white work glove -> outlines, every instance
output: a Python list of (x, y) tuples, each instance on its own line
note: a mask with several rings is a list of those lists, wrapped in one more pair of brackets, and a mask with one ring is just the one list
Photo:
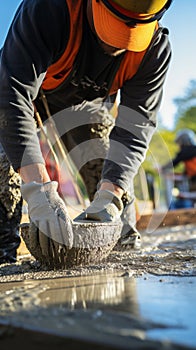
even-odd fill
[(123, 210), (123, 204), (120, 198), (116, 196), (113, 192), (106, 190), (100, 190), (96, 192), (93, 200), (89, 207), (82, 213), (73, 220), (76, 221), (86, 221), (88, 220), (100, 222), (115, 222), (119, 220)]
[(53, 181), (41, 184), (34, 182), (21, 185), (21, 192), (22, 196), (28, 205), (28, 210), (30, 221), (34, 223), (37, 227), (41, 233), (47, 236), (55, 242), (61, 245), (65, 245), (69, 249), (71, 249), (73, 245), (73, 237), (72, 224), (71, 220), (68, 215), (66, 207), (64, 202), (57, 192), (58, 182)]

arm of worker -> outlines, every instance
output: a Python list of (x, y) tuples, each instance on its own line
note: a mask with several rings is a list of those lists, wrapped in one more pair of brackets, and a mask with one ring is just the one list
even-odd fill
[(174, 166), (172, 160), (170, 161), (166, 164), (162, 166), (161, 167), (159, 170), (164, 173), (165, 172), (171, 171), (172, 170)]
[(7, 155), (14, 169), (20, 173), (22, 179), (21, 192), (23, 197), (28, 204), (28, 208), (30, 219), (43, 233), (54, 240), (71, 248), (73, 241), (73, 237), (71, 221), (68, 216), (65, 204), (59, 196), (57, 190), (58, 184), (50, 180), (41, 151), (34, 118), (33, 100), (37, 97), (38, 92), (46, 73), (47, 69), (54, 61), (58, 59), (65, 48), (66, 42), (66, 36), (69, 31), (69, 20), (66, 13), (64, 0), (57, 1), (50, 1), (47, 5), (47, 12), (45, 6), (45, 2), (35, 0), (31, 2), (22, 2), (18, 9), (11, 25), (0, 56), (0, 140)]
[(190, 159), (190, 149), (188, 152), (184, 152), (184, 150), (180, 150), (176, 155), (174, 158), (169, 161), (164, 165), (161, 168), (162, 171), (164, 172), (170, 170), (170, 171), (174, 169), (179, 163), (183, 162), (188, 159)]
[(137, 72), (133, 78), (125, 82), (121, 90), (120, 103), (118, 110), (118, 116), (114, 127), (110, 135), (110, 146), (107, 158), (104, 165), (102, 176), (102, 181), (107, 180), (123, 188), (125, 192), (129, 191), (130, 187), (139, 168), (144, 160), (152, 137), (157, 127), (157, 114), (159, 110), (162, 99), (163, 87), (171, 58), (171, 49), (168, 37), (168, 32), (162, 28), (157, 34), (150, 48), (145, 55), (141, 64)]
[[(160, 29), (145, 56), (138, 71), (133, 78), (125, 82), (121, 90), (121, 98), (115, 125), (110, 135), (110, 146), (108, 154), (105, 160), (102, 175), (101, 186), (97, 192), (93, 201), (87, 209), (79, 217), (79, 219), (91, 219), (101, 221), (114, 221), (119, 218), (122, 212), (122, 207), (116, 199), (116, 195), (119, 200), (123, 193), (133, 193), (133, 182), (136, 175), (141, 164), (144, 160), (153, 134), (156, 129), (157, 124), (156, 117), (161, 103), (163, 86), (171, 57), (171, 48), (168, 39), (168, 32), (164, 29)], [(103, 189), (107, 191), (109, 187), (109, 192), (104, 192)], [(116, 193), (116, 189), (121, 191)]]
[(35, 100), (48, 68), (51, 64), (58, 60), (62, 53), (64, 52), (69, 34), (69, 19), (64, 0), (54, 1), (47, 2), (47, 11), (45, 1), (34, 0), (36, 1), (22, 2), (19, 7), (12, 22), (5, 41), (0, 53), (0, 140), (7, 155), (13, 167), (16, 171), (21, 167), (35, 163), (44, 164), (44, 160), (40, 148), (34, 117), (34, 112), (33, 101)]

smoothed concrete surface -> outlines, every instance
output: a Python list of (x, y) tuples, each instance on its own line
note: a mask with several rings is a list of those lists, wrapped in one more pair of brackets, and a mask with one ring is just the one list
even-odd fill
[[(135, 278), (128, 273), (129, 272), (100, 273), (92, 275), (66, 278), (48, 279), (41, 281), (26, 281), (1, 284), (1, 292), (0, 297), (1, 307), (0, 324), (4, 326), (4, 343), (6, 338), (10, 340), (8, 329), (17, 337), (22, 329), (24, 333), (31, 332), (32, 337), (41, 337), (43, 341), (47, 333), (55, 341), (64, 338), (66, 345), (73, 339), (73, 345), (80, 349), (83, 343), (94, 348), (94, 344), (103, 348), (132, 349), (136, 348), (163, 349), (183, 349), (196, 348), (195, 321), (196, 297), (196, 277), (189, 277), (167, 276), (161, 278), (157, 276), (146, 275)], [(0, 336), (0, 346), (2, 340)]]
[(19, 256), (18, 262), (14, 264), (5, 264), (0, 266), (0, 350), (16, 348), (16, 344), (21, 344), (20, 349), (63, 349), (67, 348), (80, 349), (143, 349), (156, 350), (196, 349), (196, 320), (196, 227), (191, 225), (184, 226), (160, 229), (150, 233), (142, 232), (142, 248), (138, 251), (112, 251), (107, 260), (99, 264), (95, 264), (68, 269), (53, 270), (41, 267), (37, 261), (30, 255)]

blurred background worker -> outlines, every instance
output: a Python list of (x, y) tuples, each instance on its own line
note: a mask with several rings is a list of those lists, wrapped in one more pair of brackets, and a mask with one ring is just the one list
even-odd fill
[[(180, 190), (188, 192), (196, 191), (196, 143), (195, 134), (193, 130), (189, 129), (182, 129), (176, 133), (175, 143), (179, 146), (179, 150), (176, 155), (172, 160), (162, 167), (162, 171), (165, 172), (175, 167), (181, 163), (184, 165), (184, 170), (182, 173), (183, 177), (180, 178), (177, 174), (176, 176), (176, 180), (179, 179), (179, 183), (181, 180), (181, 186)], [(192, 207), (194, 204), (194, 199), (182, 198), (178, 192), (177, 194), (179, 197), (177, 201), (175, 201), (175, 206), (179, 208), (182, 207)], [(174, 178), (175, 180), (175, 173)], [(183, 186), (182, 184), (183, 181)]]

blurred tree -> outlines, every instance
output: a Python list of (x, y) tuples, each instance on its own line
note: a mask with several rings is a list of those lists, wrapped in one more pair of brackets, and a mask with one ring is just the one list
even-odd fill
[(170, 131), (166, 129), (163, 129), (156, 132), (155, 133), (152, 138), (149, 149), (147, 153), (146, 158), (143, 164), (143, 168), (144, 168), (146, 172), (150, 173), (155, 176), (157, 175), (157, 171), (161, 166), (169, 161), (175, 155), (177, 150), (177, 146), (174, 142), (175, 137), (175, 133), (174, 131)]
[(182, 115), (178, 117), (175, 127), (176, 131), (178, 130), (187, 128), (193, 130), (196, 134), (196, 106), (192, 106), (182, 113)]
[(174, 99), (174, 103), (176, 104), (177, 108), (177, 110), (175, 118), (175, 126), (176, 130), (178, 130), (182, 128), (189, 128), (195, 131), (196, 133), (196, 124), (194, 118), (195, 120), (196, 112), (196, 80), (191, 80), (189, 83), (188, 87), (185, 92), (185, 96), (182, 97), (178, 97)]

